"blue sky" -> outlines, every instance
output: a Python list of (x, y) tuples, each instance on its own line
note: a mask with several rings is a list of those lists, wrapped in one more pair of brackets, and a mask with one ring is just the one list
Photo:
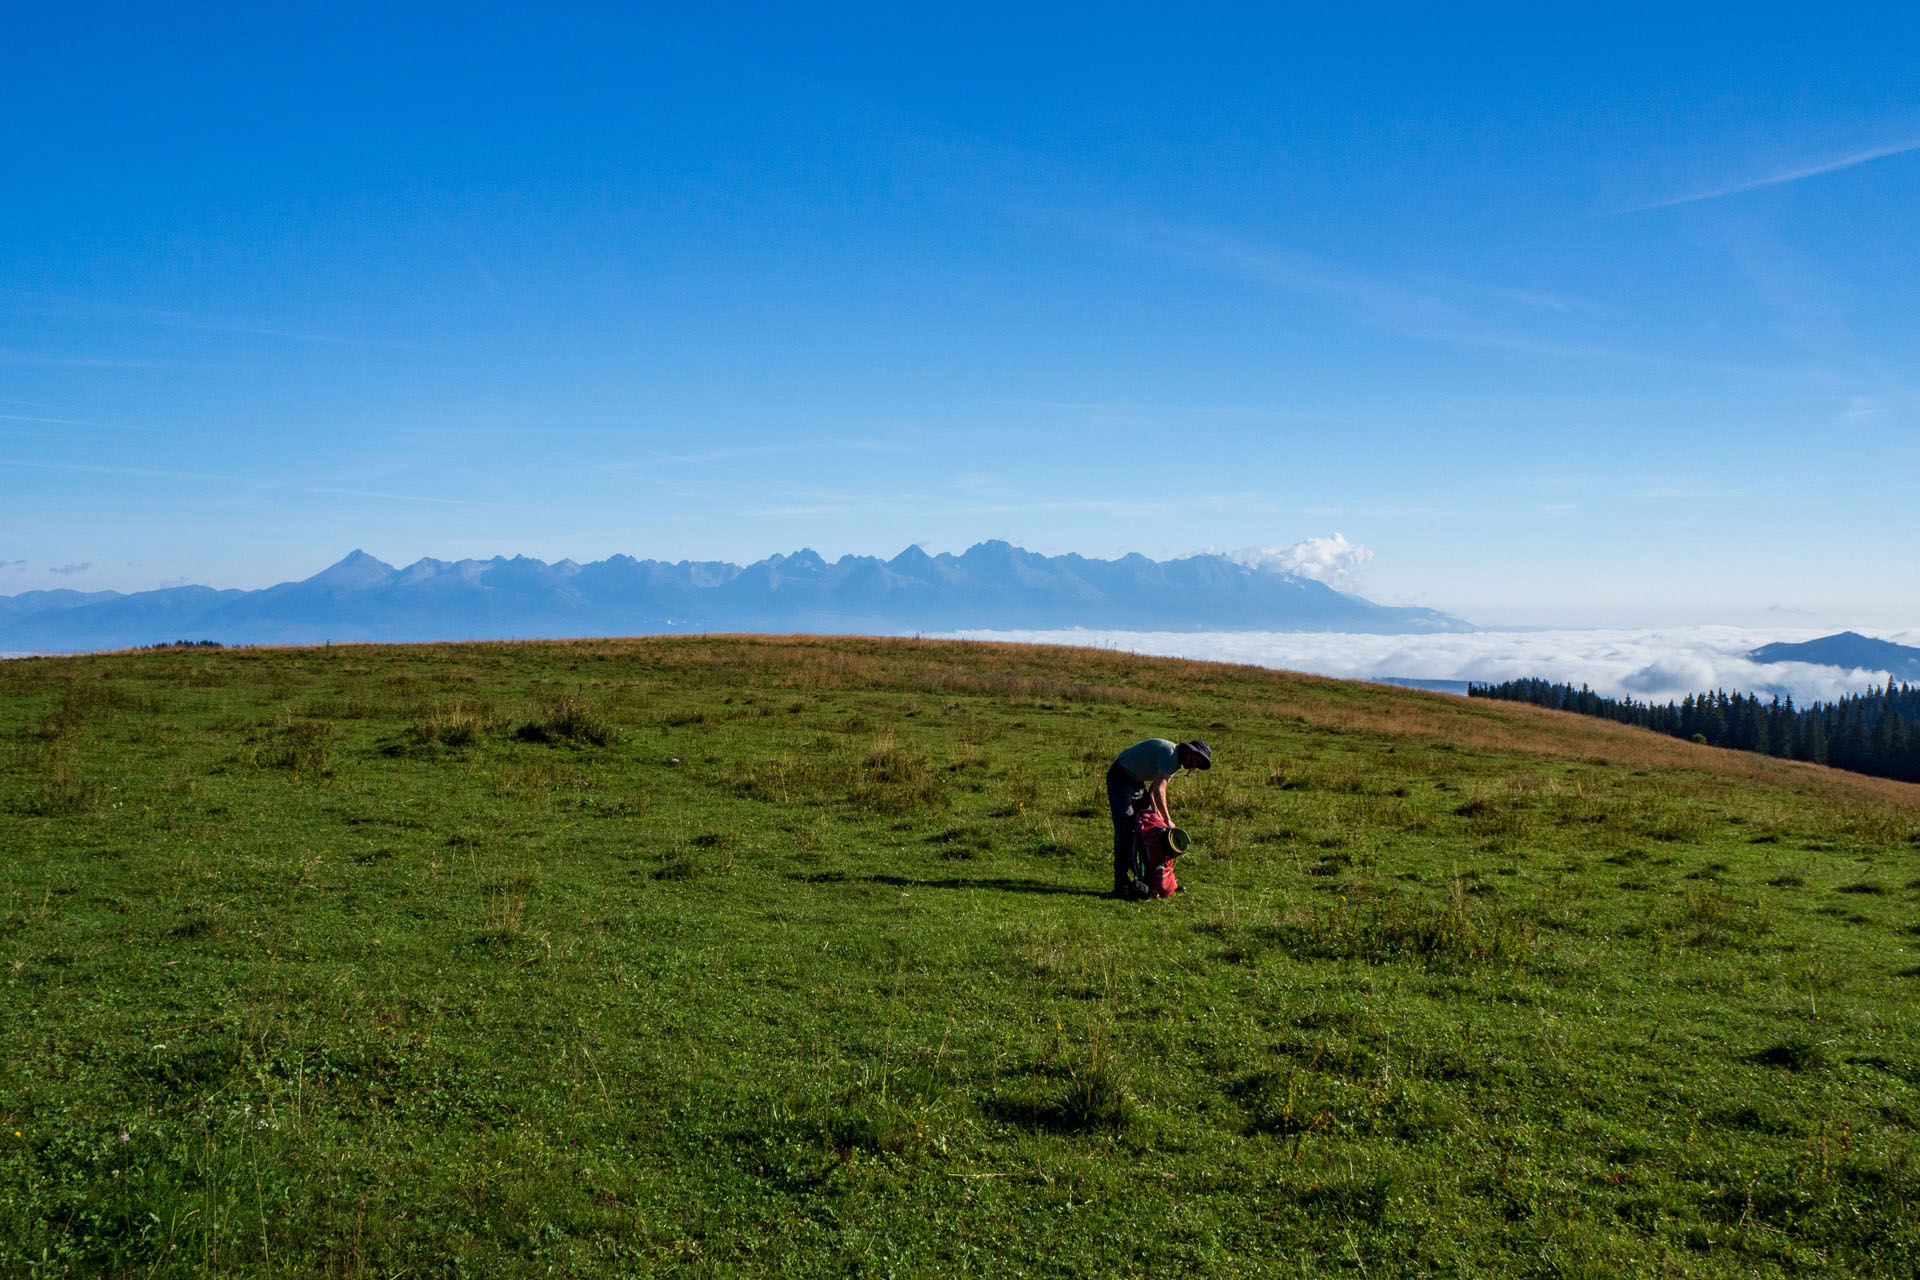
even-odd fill
[(357, 545), (389, 560), (501, 554), (751, 559), (808, 545), (826, 554), (958, 550), (985, 537), (1092, 555), (1283, 547), (1336, 532), (1369, 551), (1363, 593), (1502, 623), (1912, 625), (1920, 511), (1920, 16), (1887, 10), (1382, 7), (1268, 12), (1203, 6), (970, 9), (942, 17), (863, 7), (411, 9), (32, 5), (9, 12), (0, 80), (0, 595), (43, 587), (136, 589), (185, 580), (249, 587), (311, 573)]

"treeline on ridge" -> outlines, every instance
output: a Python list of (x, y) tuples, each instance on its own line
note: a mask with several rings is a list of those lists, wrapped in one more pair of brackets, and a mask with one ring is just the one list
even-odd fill
[(1920, 783), (1920, 687), (1888, 681), (1886, 687), (1796, 709), (1792, 701), (1716, 690), (1662, 705), (1603, 696), (1586, 687), (1531, 678), (1496, 683), (1470, 683), (1468, 696), (1522, 702), (1607, 719), (1706, 744), (1823, 764), (1875, 776)]

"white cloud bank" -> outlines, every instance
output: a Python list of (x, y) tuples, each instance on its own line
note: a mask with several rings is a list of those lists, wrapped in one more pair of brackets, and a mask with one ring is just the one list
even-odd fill
[[(1838, 629), (1702, 626), (1673, 629), (1500, 631), (1437, 635), (1391, 636), (1333, 633), (1253, 632), (1192, 633), (1071, 630), (961, 632), (959, 638), (1108, 647), (1139, 653), (1240, 663), (1356, 679), (1404, 678), (1493, 682), (1529, 677), (1590, 686), (1602, 694), (1662, 702), (1713, 688), (1792, 697), (1797, 704), (1828, 700), (1886, 682), (1885, 671), (1850, 671), (1799, 663), (1757, 664), (1743, 655), (1767, 642), (1808, 640)], [(1920, 630), (1878, 634), (1899, 643), (1920, 644)]]
[(1375, 556), (1371, 549), (1350, 542), (1337, 530), (1331, 536), (1310, 538), (1286, 547), (1263, 548), (1249, 547), (1229, 554), (1229, 559), (1254, 568), (1269, 568), (1317, 580), (1343, 592), (1356, 591), (1364, 569)]

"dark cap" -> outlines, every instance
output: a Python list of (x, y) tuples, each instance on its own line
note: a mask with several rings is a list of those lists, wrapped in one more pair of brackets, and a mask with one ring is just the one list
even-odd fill
[(1193, 755), (1198, 756), (1198, 764), (1193, 766), (1199, 769), (1209, 769), (1211, 765), (1211, 751), (1209, 746), (1205, 741), (1196, 739), (1182, 744)]

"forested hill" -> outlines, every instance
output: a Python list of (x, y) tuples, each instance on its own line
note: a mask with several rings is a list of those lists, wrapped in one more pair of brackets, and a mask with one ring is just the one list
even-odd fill
[(1888, 682), (1885, 688), (1803, 708), (1787, 700), (1719, 691), (1694, 695), (1664, 705), (1601, 696), (1589, 688), (1531, 678), (1494, 684), (1470, 684), (1468, 696), (1523, 702), (1621, 722), (1712, 745), (1823, 764), (1871, 775), (1920, 783), (1920, 686)]

